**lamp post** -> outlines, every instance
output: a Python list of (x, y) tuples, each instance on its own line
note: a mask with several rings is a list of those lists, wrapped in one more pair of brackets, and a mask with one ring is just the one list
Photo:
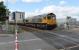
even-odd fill
[(6, 22), (6, 31), (9, 31), (9, 10), (7, 8), (6, 13), (6, 19), (7, 17)]
[(66, 23), (68, 31), (70, 28), (70, 21), (71, 17), (69, 16), (67, 16), (67, 22)]
[[(8, 31), (9, 31), (9, 9), (6, 9), (6, 19), (7, 17), (6, 22), (6, 33)], [(6, 0), (6, 5), (8, 8), (8, 0)], [(9, 32), (8, 32), (8, 33), (9, 33)]]

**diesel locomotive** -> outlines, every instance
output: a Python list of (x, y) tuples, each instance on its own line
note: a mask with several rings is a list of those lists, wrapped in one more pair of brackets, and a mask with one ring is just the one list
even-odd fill
[(41, 29), (51, 30), (57, 27), (56, 16), (54, 13), (50, 13), (46, 14), (35, 16), (32, 18), (27, 20), (27, 22), (24, 22), (25, 26), (36, 28)]

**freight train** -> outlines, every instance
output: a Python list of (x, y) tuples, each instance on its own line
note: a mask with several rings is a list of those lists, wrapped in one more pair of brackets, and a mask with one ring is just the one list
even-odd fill
[(46, 14), (35, 16), (29, 19), (28, 19), (21, 23), (17, 23), (17, 25), (21, 25), (29, 27), (41, 29), (46, 30), (51, 30), (57, 27), (56, 16), (54, 13), (50, 13)]

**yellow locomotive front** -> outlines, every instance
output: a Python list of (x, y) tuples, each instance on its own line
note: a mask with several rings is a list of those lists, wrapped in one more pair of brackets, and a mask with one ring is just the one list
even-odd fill
[(48, 28), (45, 29), (53, 29), (57, 27), (56, 19), (56, 15), (52, 13), (47, 14), (43, 19), (42, 17), (42, 23), (46, 23), (46, 27)]

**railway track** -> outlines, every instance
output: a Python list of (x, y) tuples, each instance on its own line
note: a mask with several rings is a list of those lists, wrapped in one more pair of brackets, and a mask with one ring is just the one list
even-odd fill
[(24, 29), (24, 30), (32, 32), (33, 34), (42, 39), (46, 42), (50, 44), (52, 46), (59, 50), (63, 49), (62, 50), (70, 49), (78, 47), (78, 49), (75, 50), (79, 50), (79, 37), (78, 38), (79, 34), (76, 34), (76, 35), (73, 33), (63, 31), (55, 32), (43, 30), (33, 29), (35, 28), (30, 28), (23, 26), (20, 27)]

